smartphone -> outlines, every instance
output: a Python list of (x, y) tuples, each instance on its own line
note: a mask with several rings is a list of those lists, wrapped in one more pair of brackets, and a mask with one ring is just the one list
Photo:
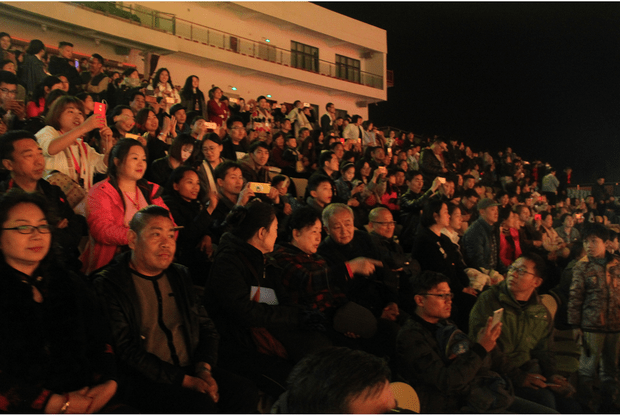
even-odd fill
[(344, 145), (345, 143), (345, 139), (343, 138), (341, 138), (339, 139), (342, 144)]
[(174, 98), (170, 97), (166, 97), (166, 102), (170, 104), (170, 103), (174, 103), (175, 102)]
[(155, 91), (152, 89), (146, 89), (145, 92), (145, 96), (149, 96), (153, 97), (155, 95)]
[(211, 129), (214, 130), (218, 128), (216, 123), (214, 122), (205, 122), (205, 125), (207, 129)]
[(438, 179), (441, 184), (445, 184), (446, 183), (446, 179), (442, 177), (439, 177)]
[(534, 218), (536, 221), (541, 220), (541, 214), (536, 214), (535, 213)]
[(491, 327), (495, 327), (501, 321), (503, 314), (504, 308), (497, 309), (499, 310), (494, 311), (493, 316)]
[(139, 140), (140, 136), (136, 134), (132, 134), (128, 133), (126, 135), (125, 133), (125, 138)]
[(250, 182), (249, 184), (249, 188), (255, 193), (262, 193), (266, 194), (270, 192), (271, 186), (270, 184), (264, 183)]
[(106, 105), (102, 103), (96, 102), (94, 104), (94, 114), (97, 115), (101, 115), (105, 117), (106, 113)]

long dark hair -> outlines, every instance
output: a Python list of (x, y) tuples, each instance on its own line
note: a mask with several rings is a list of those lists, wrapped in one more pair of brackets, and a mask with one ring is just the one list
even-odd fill
[(47, 76), (36, 86), (34, 91), (32, 100), (38, 105), (38, 99), (45, 97), (45, 86), (51, 90), (52, 86), (57, 84), (61, 84), (62, 82), (58, 77), (54, 76)]
[[(184, 100), (189, 100), (192, 98), (193, 92), (192, 82), (194, 77), (198, 79), (199, 79), (199, 77), (195, 75), (190, 75), (186, 80), (184, 85), (180, 92), (180, 94)], [(204, 95), (200, 88), (196, 88), (196, 94), (202, 97), (203, 101), (204, 99)]]
[[(140, 146), (144, 151), (148, 159), (147, 149), (137, 140), (128, 138), (123, 138), (116, 143), (110, 152), (108, 162), (107, 174), (110, 184), (117, 190), (123, 204), (123, 210), (126, 211), (126, 206), (123, 194), (118, 185), (118, 167), (114, 161), (115, 159), (119, 159), (119, 165), (122, 165), (126, 160), (131, 148)], [(151, 194), (148, 181), (143, 177), (136, 182), (137, 186), (142, 192), (149, 206), (152, 203)]]
[[(157, 116), (154, 110), (150, 108), (144, 108), (139, 110), (135, 118), (135, 125), (136, 129), (142, 133), (146, 132), (145, 125), (147, 119), (150, 112)], [(161, 124), (158, 119), (158, 127), (155, 134), (156, 138), (161, 130)], [(149, 140), (151, 137), (149, 134)]]
[(169, 78), (168, 81), (168, 85), (169, 83), (172, 88), (174, 88), (171, 78), (170, 71), (166, 68), (161, 68), (159, 69), (158, 69), (153, 78), (152, 82), (152, 86), (155, 90), (156, 89), (158, 85), (160, 76), (163, 71), (169, 72), (168, 73)]
[(37, 39), (32, 39), (34, 40), (31, 40), (27, 47), (25, 51), (26, 54), (35, 55), (40, 52), (40, 51), (45, 49), (45, 45), (42, 41)]

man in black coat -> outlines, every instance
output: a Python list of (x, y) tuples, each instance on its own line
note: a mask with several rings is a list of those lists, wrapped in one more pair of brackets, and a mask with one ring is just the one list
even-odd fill
[(187, 267), (172, 263), (176, 249), (174, 224), (165, 208), (152, 205), (137, 212), (131, 220), (128, 238), (130, 251), (117, 256), (111, 264), (95, 272), (93, 278), (96, 289), (106, 306), (114, 340), (116, 353), (126, 380), (121, 384), (129, 404), (142, 412), (151, 413), (249, 413), (255, 411), (257, 403), (257, 390), (252, 382), (217, 367), (219, 334), (194, 291)]
[(66, 77), (70, 84), (69, 91), (69, 95), (74, 95), (78, 92), (77, 87), (82, 84), (81, 78), (75, 66), (75, 61), (73, 58), (73, 44), (65, 41), (61, 41), (58, 47), (60, 56), (51, 56), (48, 71), (55, 76), (62, 75)]

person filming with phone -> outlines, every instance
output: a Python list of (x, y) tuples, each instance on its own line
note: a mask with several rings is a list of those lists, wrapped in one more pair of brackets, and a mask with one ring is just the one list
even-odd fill
[(506, 374), (512, 382), (517, 396), (532, 401), (563, 413), (581, 413), (581, 407), (573, 397), (575, 389), (565, 378), (558, 373), (550, 346), (553, 333), (553, 318), (538, 296), (537, 289), (544, 281), (545, 264), (541, 257), (533, 253), (525, 253), (515, 261), (509, 269), (506, 280), (491, 287), (480, 295), (470, 314), (470, 337), (487, 324), (487, 320), (500, 308), (504, 309), (501, 321), (503, 325), (500, 336), (497, 340), (499, 357), (493, 360), (491, 369)]

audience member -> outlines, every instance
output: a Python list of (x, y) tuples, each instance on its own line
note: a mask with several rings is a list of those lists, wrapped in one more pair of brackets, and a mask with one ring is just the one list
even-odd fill
[(169, 71), (165, 68), (159, 68), (156, 72), (153, 78), (152, 83), (148, 85), (146, 94), (151, 93), (157, 98), (162, 98), (161, 105), (165, 112), (169, 114), (172, 106), (181, 102), (181, 99), (172, 82)]
[(173, 262), (175, 251), (175, 224), (170, 220), (168, 210), (159, 206), (148, 206), (138, 211), (130, 221), (127, 236), (129, 251), (120, 255), (109, 265), (93, 276), (96, 288), (107, 308), (116, 351), (124, 376), (124, 395), (129, 403), (141, 412), (160, 413), (184, 412), (191, 413), (249, 413), (257, 407), (257, 391), (252, 383), (219, 367), (218, 362), (218, 333), (193, 290), (192, 283), (186, 268)]

